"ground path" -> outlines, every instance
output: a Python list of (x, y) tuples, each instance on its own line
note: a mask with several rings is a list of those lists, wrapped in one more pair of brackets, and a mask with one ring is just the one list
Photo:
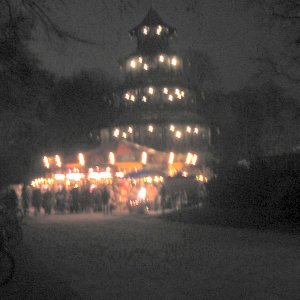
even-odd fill
[(106, 216), (92, 213), (79, 215), (54, 215), (28, 219), (24, 225), (24, 242), (16, 250), (17, 268), (14, 280), (6, 288), (0, 288), (0, 299), (181, 299), (299, 299), (300, 291), (298, 286), (300, 270), (299, 255), (299, 236), (279, 233), (198, 225), (192, 225), (165, 221), (153, 216), (132, 215), (116, 216)]

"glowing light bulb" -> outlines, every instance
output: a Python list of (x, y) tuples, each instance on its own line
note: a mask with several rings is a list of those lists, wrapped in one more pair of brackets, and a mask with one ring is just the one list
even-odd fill
[(158, 35), (160, 35), (162, 30), (162, 26), (160, 24), (157, 28), (156, 33)]
[(143, 102), (147, 102), (147, 100), (146, 96), (143, 96), (142, 99)]
[(133, 131), (132, 127), (129, 127), (128, 130), (129, 133), (132, 133)]
[(142, 63), (143, 61), (142, 57), (139, 57), (138, 59), (139, 63)]
[(149, 29), (146, 25), (143, 29), (143, 34), (146, 35), (148, 34), (149, 30)]
[(163, 90), (164, 95), (165, 94), (168, 94), (168, 89), (165, 87)]
[(169, 95), (168, 98), (170, 101), (173, 101), (173, 95)]
[(199, 133), (199, 129), (197, 128), (198, 127), (194, 128), (194, 133), (197, 134)]
[(149, 125), (148, 130), (149, 132), (153, 132), (153, 128), (154, 129), (152, 125)]
[(129, 93), (126, 93), (125, 95), (125, 99), (129, 100), (130, 98), (130, 97)]
[(188, 126), (187, 125), (186, 132), (191, 133), (191, 128), (192, 127)]
[(150, 86), (148, 90), (149, 94), (153, 94), (154, 93), (154, 89), (151, 87)]
[(133, 95), (131, 95), (130, 98), (131, 101), (135, 101), (135, 96)]
[(163, 55), (160, 55), (159, 57), (159, 61), (162, 62), (164, 62), (165, 58)]
[(145, 63), (143, 67), (144, 69), (145, 70), (147, 71), (149, 68), (150, 67), (146, 64)]
[(182, 134), (180, 131), (176, 131), (176, 135), (175, 133), (176, 138), (179, 138), (177, 139), (181, 138)]
[(175, 126), (174, 125), (170, 125), (170, 131), (174, 132), (175, 130)]
[(196, 154), (194, 154), (192, 160), (192, 164), (195, 165), (196, 165), (197, 161), (198, 158)]
[(127, 138), (127, 134), (128, 133), (124, 132), (122, 133), (122, 137), (126, 139)]
[(120, 130), (119, 129), (115, 129), (113, 135), (113, 136), (118, 137), (120, 132)]
[(133, 69), (134, 68), (136, 67), (136, 63), (135, 60), (131, 60), (130, 65)]
[(171, 63), (174, 67), (175, 66), (177, 65), (177, 61), (176, 57), (173, 57), (171, 61)]

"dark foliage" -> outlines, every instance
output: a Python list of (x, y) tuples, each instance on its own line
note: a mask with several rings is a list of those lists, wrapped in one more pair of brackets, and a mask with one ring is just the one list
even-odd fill
[(235, 166), (230, 168), (223, 169), (217, 178), (211, 180), (207, 186), (208, 194), (208, 200), (211, 207), (220, 208), (252, 211), (253, 215), (258, 215), (266, 220), (270, 223), (299, 223), (300, 200), (300, 154), (291, 154), (257, 159), (250, 162), (250, 167)]

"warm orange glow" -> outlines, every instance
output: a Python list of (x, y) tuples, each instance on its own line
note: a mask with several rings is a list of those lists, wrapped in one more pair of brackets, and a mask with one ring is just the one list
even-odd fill
[(162, 62), (164, 62), (165, 59), (163, 55), (160, 55), (159, 57), (159, 61)]
[(146, 64), (144, 64), (143, 68), (145, 69), (143, 70), (148, 70), (149, 68), (150, 67)]
[(170, 131), (174, 132), (175, 130), (175, 126), (174, 125), (170, 125)]
[(171, 61), (171, 63), (174, 67), (175, 66), (177, 65), (177, 61), (176, 57), (173, 57)]
[(148, 127), (148, 131), (151, 132), (153, 132), (154, 129), (152, 125), (149, 125)]

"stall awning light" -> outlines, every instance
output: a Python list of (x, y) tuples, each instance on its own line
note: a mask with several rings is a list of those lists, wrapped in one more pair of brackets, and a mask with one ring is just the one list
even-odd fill
[(175, 155), (174, 154), (173, 152), (170, 152), (169, 157), (168, 163), (171, 164), (173, 164)]
[(78, 160), (80, 165), (83, 166), (85, 165), (85, 161), (84, 156), (82, 153), (79, 153), (78, 156)]
[(44, 156), (43, 159), (44, 166), (48, 169), (50, 168), (50, 165), (49, 160), (47, 156)]
[(84, 178), (84, 174), (80, 173), (68, 173), (67, 175), (66, 173), (66, 178), (69, 180), (79, 181)]
[(143, 151), (142, 154), (141, 160), (142, 164), (147, 164), (147, 152)]
[(61, 160), (59, 155), (55, 155), (55, 161), (58, 168), (59, 166), (59, 169), (62, 165)]
[(190, 153), (188, 153), (186, 159), (186, 164), (191, 164), (193, 157), (194, 156)]
[(109, 152), (109, 163), (112, 165), (116, 164), (115, 163), (115, 156), (113, 152)]
[(109, 172), (106, 171), (102, 172), (90, 172), (88, 176), (89, 179), (99, 180), (104, 179), (110, 179), (112, 178), (112, 174)]
[(65, 179), (65, 174), (57, 173), (58, 174), (54, 174), (54, 179), (58, 181), (64, 181)]
[(196, 165), (198, 158), (199, 157), (195, 154), (194, 153), (192, 160), (192, 164), (195, 165)]

